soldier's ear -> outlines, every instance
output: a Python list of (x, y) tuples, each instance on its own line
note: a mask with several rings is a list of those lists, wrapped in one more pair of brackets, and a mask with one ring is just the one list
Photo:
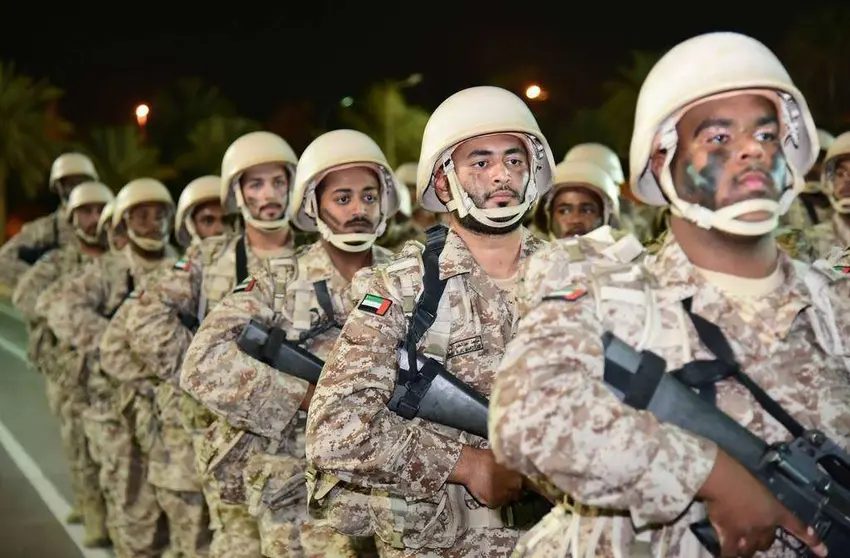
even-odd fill
[(434, 187), (436, 196), (443, 204), (447, 204), (451, 199), (448, 181), (444, 170), (441, 166), (436, 169), (434, 176)]

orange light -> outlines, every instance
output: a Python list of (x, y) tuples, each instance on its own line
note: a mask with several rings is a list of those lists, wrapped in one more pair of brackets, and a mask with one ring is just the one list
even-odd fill
[(137, 122), (139, 126), (143, 126), (146, 124), (150, 110), (146, 104), (141, 104), (136, 107), (135, 112)]

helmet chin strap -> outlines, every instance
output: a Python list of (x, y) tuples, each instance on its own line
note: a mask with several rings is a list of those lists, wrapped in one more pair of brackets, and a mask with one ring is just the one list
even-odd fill
[(143, 250), (149, 252), (157, 252), (164, 249), (165, 243), (163, 239), (152, 239), (140, 236), (131, 229), (128, 228), (128, 236), (133, 243)]
[(466, 191), (462, 188), (451, 157), (451, 153), (447, 153), (444, 157), (442, 165), (448, 182), (452, 199), (445, 206), (451, 211), (457, 211), (458, 217), (462, 219), (468, 215), (483, 225), (494, 228), (507, 228), (521, 220), (532, 203), (536, 200), (538, 191), (534, 173), (530, 172), (523, 202), (516, 206), (486, 209), (478, 208)]
[[(237, 181), (235, 186), (232, 186), (240, 212), (245, 222), (258, 229), (270, 232), (278, 231), (288, 226), (289, 218), (285, 211), (283, 216), (279, 219), (267, 221), (256, 218), (251, 214), (246, 205)], [(287, 205), (284, 202), (284, 207)]]
[[(779, 202), (766, 199), (755, 199), (738, 202), (718, 210), (712, 210), (700, 205), (682, 200), (677, 194), (673, 182), (670, 164), (674, 155), (678, 139), (674, 121), (670, 119), (662, 128), (660, 146), (667, 151), (659, 182), (662, 190), (670, 201), (672, 214), (685, 219), (704, 229), (714, 229), (738, 236), (762, 236), (770, 233), (778, 227), (779, 216), (787, 210), (796, 195), (793, 189), (785, 192)], [(759, 221), (743, 221), (738, 218), (754, 212), (765, 212), (769, 214), (766, 219)]]
[(75, 235), (84, 243), (88, 245), (95, 246), (100, 244), (100, 238), (96, 235), (91, 235), (86, 233), (79, 225), (76, 213), (72, 214), (72, 221)]
[(379, 235), (375, 233), (354, 233), (342, 234), (334, 233), (322, 220), (317, 218), (316, 223), (317, 228), (323, 238), (337, 248), (343, 251), (351, 253), (356, 253), (363, 252), (370, 249), (376, 241)]

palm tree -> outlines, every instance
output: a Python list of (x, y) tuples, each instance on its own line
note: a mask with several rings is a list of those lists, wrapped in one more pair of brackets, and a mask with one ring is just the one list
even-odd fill
[(422, 135), (430, 114), (422, 108), (407, 104), (399, 86), (392, 83), (372, 85), (363, 99), (355, 103), (354, 107), (341, 111), (340, 120), (346, 125), (367, 134), (379, 144), (393, 167), (405, 161), (415, 161), (419, 158)]
[(635, 111), (640, 90), (647, 75), (661, 56), (661, 53), (638, 51), (633, 51), (631, 66), (622, 67), (617, 70), (617, 78), (606, 83), (602, 86), (609, 96), (600, 108), (602, 123), (606, 130), (605, 135), (610, 138), (609, 145), (622, 157), (627, 157), (631, 140), (631, 135), (634, 122)]
[(87, 151), (91, 152), (102, 181), (116, 191), (133, 179), (145, 177), (167, 180), (174, 178), (176, 174), (173, 168), (160, 164), (160, 150), (143, 142), (135, 125), (98, 127), (91, 131)]
[(10, 182), (20, 186), (25, 194), (31, 198), (44, 186), (52, 161), (61, 149), (61, 138), (71, 131), (71, 125), (56, 114), (55, 103), (62, 95), (62, 91), (45, 80), (37, 80), (17, 73), (14, 64), (0, 62), (0, 139), (0, 235), (5, 235), (7, 188)]
[(172, 161), (192, 148), (188, 138), (199, 122), (213, 116), (228, 117), (237, 117), (236, 109), (232, 102), (225, 98), (218, 88), (205, 83), (200, 78), (186, 78), (178, 81), (172, 87), (158, 92), (151, 103), (151, 116), (147, 126), (151, 144), (156, 145), (161, 151), (163, 160)]
[(235, 140), (244, 134), (261, 129), (261, 125), (249, 119), (238, 117), (212, 116), (198, 122), (188, 135), (189, 150), (176, 159), (175, 166), (184, 174), (195, 177), (207, 174), (219, 174), (223, 155), (228, 146)]

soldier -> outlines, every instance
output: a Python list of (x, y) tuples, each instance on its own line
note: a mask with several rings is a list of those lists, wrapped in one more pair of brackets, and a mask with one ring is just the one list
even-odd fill
[[(160, 382), (158, 370), (148, 367), (133, 351), (129, 340), (140, 334), (129, 316), (141, 293), (137, 292), (122, 307), (110, 323), (101, 342), (101, 362), (106, 372), (121, 384), (121, 390), (133, 399), (131, 407), (135, 413), (134, 432), (141, 454), (138, 458), (138, 469), (146, 472), (145, 480), (151, 487), (155, 497), (148, 510), (151, 517), (166, 516), (168, 524), (169, 544), (165, 556), (188, 557), (206, 556), (211, 539), (209, 516), (194, 465), (191, 437), (184, 430), (180, 419), (179, 388), (170, 383)], [(220, 195), (221, 179), (216, 176), (205, 176), (191, 182), (184, 188), (178, 203), (174, 223), (175, 237), (183, 247), (200, 242), (201, 237), (214, 236), (223, 232)], [(167, 274), (163, 268), (156, 276)], [(156, 280), (151, 278), (146, 283), (151, 284)]]
[(20, 232), (0, 247), (0, 284), (13, 291), (20, 277), (46, 252), (65, 245), (74, 238), (74, 230), (65, 217), (67, 199), (74, 187), (84, 182), (98, 180), (98, 175), (91, 160), (85, 155), (78, 153), (65, 153), (57, 158), (52, 165), (49, 181), (49, 188), (60, 196), (60, 207), (51, 214), (24, 225)]
[[(145, 471), (136, 467), (139, 463), (138, 448), (133, 441), (133, 424), (132, 391), (117, 383), (107, 374), (120, 374), (121, 370), (113, 363), (108, 331), (121, 305), (137, 288), (141, 289), (151, 274), (173, 259), (174, 251), (167, 244), (174, 204), (166, 187), (155, 179), (141, 178), (130, 182), (119, 192), (114, 203), (113, 228), (120, 233), (125, 231), (129, 240), (125, 248), (97, 259), (71, 280), (63, 282), (60, 289), (50, 288), (37, 301), (37, 311), (42, 312), (58, 339), (74, 348), (82, 358), (78, 368), (88, 376), (88, 407), (82, 415), (92, 457), (100, 466), (100, 484), (105, 493), (107, 508), (107, 525), (118, 556), (155, 556), (165, 543), (163, 530), (157, 525), (158, 511), (152, 490), (145, 480)], [(128, 373), (136, 371), (138, 366), (128, 368)], [(114, 359), (126, 366), (127, 360)]]
[(836, 138), (826, 154), (822, 168), (821, 183), (822, 192), (826, 195), (834, 211), (830, 219), (809, 229), (809, 235), (817, 256), (833, 260), (840, 257), (850, 245), (850, 132), (845, 132)]
[(113, 252), (120, 252), (126, 246), (128, 239), (125, 233), (117, 233), (112, 226), (113, 208), (115, 202), (110, 202), (104, 208), (97, 223), (97, 234), (99, 239)]
[[(208, 238), (189, 248), (185, 256), (150, 285), (128, 310), (127, 328), (135, 333), (128, 340), (132, 354), (158, 375), (163, 385), (178, 387), (182, 361), (198, 323), (235, 287), (264, 268), (267, 259), (290, 258), (294, 252), (293, 236), (286, 209), (298, 159), (286, 140), (267, 132), (253, 132), (238, 138), (224, 154), (218, 192), (220, 202), (227, 214), (240, 214), (245, 222), (244, 232)], [(188, 480), (193, 468), (195, 483), (200, 482), (210, 512), (210, 526), (213, 532), (209, 555), (223, 557), (260, 556), (258, 527), (246, 508), (240, 469), (226, 461), (233, 441), (224, 423), (214, 423), (214, 415), (184, 392), (177, 402), (181, 423), (192, 438), (178, 453), (181, 438), (175, 428), (167, 429), (168, 439), (162, 439), (169, 450), (168, 460), (173, 469), (182, 470), (181, 479)]]
[[(417, 184), (417, 198), (423, 209), (451, 214), (447, 237), (434, 230), (426, 252), (419, 243), (409, 243), (389, 264), (361, 273), (364, 296), (349, 318), (323, 370), (307, 420), (307, 457), (325, 477), (333, 476), (350, 485), (374, 488), (363, 522), (351, 516), (350, 525), (340, 528), (365, 530), (371, 521), (381, 556), (508, 556), (521, 532), (498, 509), (522, 496), (523, 478), (496, 464), (485, 440), (459, 430), (434, 423), (406, 420), (387, 408), (397, 382), (397, 346), (408, 337), (408, 320), (418, 297), (427, 295), (428, 307), (439, 307), (421, 344), (453, 374), (485, 396), (489, 394), (492, 373), (513, 330), (516, 316), (515, 297), (520, 263), (545, 244), (521, 226), (521, 220), (536, 198), (549, 190), (554, 164), (548, 144), (528, 107), (515, 95), (497, 87), (476, 87), (456, 93), (441, 104), (431, 116), (424, 132)], [(430, 285), (423, 284), (423, 258), (430, 262), (425, 270)], [(417, 310), (411, 320), (426, 317)], [(319, 486), (317, 499), (327, 490)]]
[(187, 352), (180, 384), (222, 418), (217, 423), (230, 441), (230, 452), (217, 458), (220, 464), (215, 473), (234, 495), (239, 492), (258, 522), (262, 545), (261, 552), (232, 548), (226, 556), (266, 556), (271, 558), (313, 556), (353, 556), (354, 550), (348, 538), (308, 521), (305, 484), (304, 423), (314, 385), (282, 373), (241, 351), (235, 340), (251, 319), (283, 330), (288, 338), (322, 359), (330, 349), (355, 302), (350, 291), (352, 277), (360, 268), (389, 261), (389, 251), (373, 245), (399, 207), (395, 179), (383, 153), (370, 137), (352, 130), (337, 130), (321, 135), (306, 148), (299, 163), (288, 213), (301, 230), (320, 232), (322, 240), (299, 251), (294, 257), (269, 261), (266, 269), (258, 270), (208, 315)]
[(184, 188), (178, 201), (175, 219), (175, 239), (184, 250), (206, 238), (223, 234), (225, 229), (223, 211), (221, 200), (221, 177), (209, 175), (195, 179)]
[(823, 190), (821, 182), (824, 158), (835, 140), (831, 133), (818, 128), (818, 135), (820, 147), (818, 159), (806, 176), (805, 185), (799, 196), (795, 199), (787, 213), (782, 217), (781, 222), (784, 226), (785, 231), (790, 230), (808, 231), (816, 225), (830, 221), (833, 215), (833, 208), (828, 197)]
[(552, 188), (540, 202), (545, 218), (543, 229), (554, 239), (569, 237), (582, 236), (604, 225), (616, 224), (619, 214), (619, 189), (609, 175), (602, 169), (590, 162), (576, 160), (561, 162), (555, 169)]
[[(737, 462), (713, 443), (623, 404), (604, 386), (602, 333), (607, 330), (639, 350), (650, 349), (665, 359), (671, 372), (694, 360), (714, 360), (715, 365), (744, 372), (807, 427), (819, 428), (845, 449), (850, 441), (850, 390), (841, 342), (849, 330), (847, 303), (830, 287), (847, 285), (778, 251), (773, 235), (781, 205), (803, 188), (803, 176), (817, 155), (817, 135), (804, 98), (773, 53), (757, 41), (737, 33), (710, 33), (685, 41), (663, 56), (646, 78), (639, 95), (630, 156), (632, 192), (646, 204), (671, 204), (670, 236), (658, 254), (641, 264), (577, 273), (572, 264), (579, 256), (554, 245), (528, 262), (523, 308), (528, 308), (498, 370), (490, 410), (490, 434), (498, 461), (529, 475), (542, 475), (581, 504), (561, 506), (518, 544), (517, 556), (629, 557), (644, 556), (695, 558), (708, 555), (687, 527), (706, 515), (721, 538), (722, 556), (748, 556), (772, 546), (777, 525), (786, 528), (821, 556), (826, 555), (817, 538)], [(733, 376), (700, 386), (720, 409), (768, 443), (788, 440), (789, 434)], [(765, 556), (788, 556), (778, 541)], [(716, 325), (718, 335), (704, 334)]]
[(88, 450), (81, 415), (87, 400), (85, 382), (73, 367), (65, 366), (78, 360), (69, 346), (60, 344), (48, 326), (44, 317), (36, 312), (38, 296), (53, 284), (76, 274), (87, 264), (105, 252), (104, 246), (96, 232), (99, 217), (105, 205), (112, 202), (114, 196), (108, 187), (98, 182), (84, 182), (71, 191), (67, 204), (67, 218), (72, 225), (77, 240), (44, 255), (22, 276), (12, 299), (28, 326), (29, 346), (28, 356), (32, 365), (44, 375), (49, 406), (59, 419), (64, 454), (68, 463), (75, 504), (68, 519), (69, 523), (83, 522), (85, 529), (84, 545), (88, 547), (100, 547), (109, 545), (105, 522), (105, 508), (98, 478), (98, 467), (92, 460)]

